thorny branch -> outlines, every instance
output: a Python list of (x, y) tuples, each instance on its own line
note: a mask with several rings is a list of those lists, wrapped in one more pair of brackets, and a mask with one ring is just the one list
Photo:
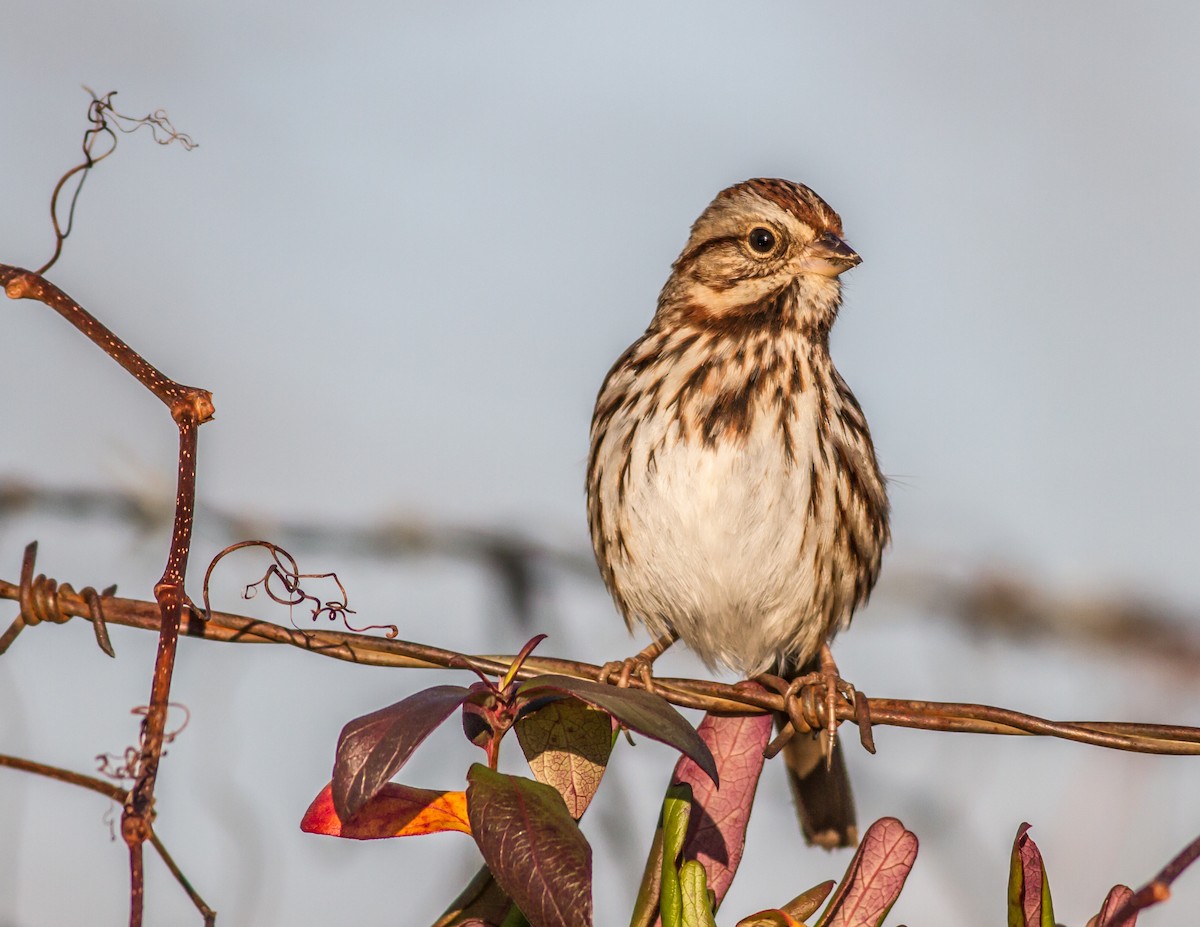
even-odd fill
[[(868, 697), (858, 692), (858, 705), (840, 697), (835, 712), (839, 721), (855, 721), (865, 707), (873, 725), (987, 734), (1051, 736), (1093, 745), (1135, 752), (1180, 755), (1200, 755), (1200, 727), (1117, 722), (1056, 722), (1012, 710), (977, 704), (934, 702)], [(326, 657), (375, 666), (462, 669), (465, 665), (493, 674), (504, 674), (514, 659), (506, 655), (471, 655), (408, 641), (388, 639), (345, 632), (287, 628), (268, 621), (214, 610), (205, 621), (202, 612), (192, 607), (183, 614), (179, 630), (184, 636), (236, 643), (272, 643), (289, 645)], [(654, 691), (675, 705), (696, 709), (722, 711), (785, 711), (783, 696), (755, 687), (694, 679), (653, 678)], [(104, 622), (152, 631), (161, 629), (161, 615), (153, 603), (111, 596), (101, 599)], [(597, 680), (603, 668), (590, 663), (543, 657), (529, 657), (517, 676), (522, 679), (549, 672)], [(810, 686), (802, 693), (800, 707), (804, 723), (810, 730), (822, 727), (821, 686)], [(92, 619), (93, 611), (79, 594), (67, 593), (60, 584), (57, 602), (63, 620), (70, 616)], [(21, 586), (0, 580), (0, 597), (23, 602)], [(632, 678), (629, 684), (641, 687), (641, 681)], [(27, 591), (24, 600), (35, 598)]]

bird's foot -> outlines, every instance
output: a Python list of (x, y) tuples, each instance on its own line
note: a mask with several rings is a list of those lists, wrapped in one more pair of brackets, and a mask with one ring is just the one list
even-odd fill
[(613, 684), (620, 688), (628, 688), (631, 678), (637, 678), (646, 691), (654, 691), (652, 668), (654, 661), (678, 638), (673, 632), (664, 635), (653, 642), (637, 654), (624, 660), (607, 662), (601, 669), (597, 680), (604, 684)]
[(838, 716), (839, 702), (846, 704), (853, 710), (852, 718), (858, 726), (863, 747), (873, 754), (875, 750), (871, 726), (868, 700), (860, 695), (853, 685), (841, 678), (828, 645), (823, 643), (820, 653), (819, 669), (787, 681), (777, 676), (765, 675), (758, 679), (781, 694), (789, 722), (765, 751), (768, 757), (776, 755), (796, 732), (822, 731), (822, 748), (827, 764), (831, 763), (837, 728), (841, 721)]

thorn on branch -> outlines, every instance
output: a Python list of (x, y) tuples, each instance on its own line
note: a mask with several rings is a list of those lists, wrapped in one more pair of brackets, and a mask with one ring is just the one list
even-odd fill
[[(118, 112), (113, 106), (114, 90), (99, 96), (89, 88), (84, 87), (91, 97), (87, 115), (90, 127), (84, 134), (82, 143), (83, 161), (66, 172), (56, 184), (51, 200), (51, 214), (56, 240), (53, 256), (35, 272), (40, 275), (50, 269), (60, 257), (65, 240), (72, 232), (77, 202), (87, 176), (91, 169), (114, 152), (118, 141), (117, 133), (132, 134), (143, 128), (148, 128), (155, 142), (164, 146), (177, 142), (189, 151), (199, 146), (190, 136), (176, 130), (165, 111), (161, 108), (141, 117), (131, 117)], [(72, 179), (78, 177), (70, 194), (65, 224), (60, 218), (59, 203), (62, 193)]]
[[(243, 548), (256, 547), (265, 549), (270, 553), (273, 560), (260, 579), (244, 587), (243, 598), (252, 599), (261, 588), (273, 602), (292, 608), (309, 602), (311, 617), (315, 623), (323, 614), (331, 621), (340, 621), (347, 630), (355, 633), (382, 630), (388, 639), (395, 639), (399, 632), (396, 625), (371, 625), (355, 628), (346, 617), (357, 613), (348, 607), (348, 593), (336, 573), (301, 573), (296, 560), (289, 552), (272, 542), (259, 540), (237, 542), (220, 551), (209, 564), (205, 574), (202, 593), (204, 605), (203, 616), (206, 621), (211, 617), (210, 592), (210, 580), (216, 565), (225, 557)], [(300, 583), (307, 579), (332, 580), (339, 590), (340, 598), (326, 601), (305, 591)]]

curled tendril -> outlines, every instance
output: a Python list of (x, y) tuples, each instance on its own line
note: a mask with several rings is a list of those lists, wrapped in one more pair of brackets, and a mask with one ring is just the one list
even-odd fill
[[(53, 266), (60, 257), (65, 239), (71, 234), (75, 215), (75, 208), (85, 180), (91, 169), (114, 152), (118, 141), (117, 133), (130, 134), (148, 127), (155, 142), (161, 145), (167, 145), (177, 142), (187, 151), (196, 148), (197, 144), (191, 137), (175, 129), (164, 109), (159, 109), (142, 117), (130, 117), (116, 111), (112, 103), (116, 90), (100, 96), (89, 88), (84, 87), (92, 98), (86, 114), (91, 127), (84, 133), (82, 145), (83, 162), (70, 169), (60, 178), (52, 194), (50, 211), (56, 239), (55, 249), (51, 258), (35, 272), (42, 275)], [(78, 177), (69, 198), (65, 228), (59, 217), (59, 198), (71, 179)]]
[[(96, 756), (97, 770), (100, 774), (115, 781), (133, 780), (138, 777), (140, 767), (141, 749), (140, 743), (139, 746), (127, 746), (121, 755), (110, 753), (103, 753)], [(168, 702), (168, 710), (177, 709), (184, 714), (182, 722), (172, 730), (165, 732), (163, 736), (163, 745), (172, 743), (186, 728), (190, 722), (190, 711), (185, 704), (175, 702)], [(149, 711), (149, 706), (143, 705), (131, 709), (131, 714), (141, 716), (144, 720)], [(163, 750), (161, 755), (166, 757), (167, 751)]]
[[(316, 621), (324, 615), (331, 621), (339, 621), (348, 630), (355, 633), (382, 630), (388, 639), (395, 639), (400, 631), (396, 625), (370, 625), (355, 628), (347, 617), (357, 613), (348, 607), (348, 596), (345, 588), (336, 573), (301, 573), (294, 557), (279, 545), (263, 540), (250, 540), (236, 543), (227, 547), (215, 556), (206, 570), (203, 586), (204, 617), (206, 621), (211, 614), (210, 595), (210, 578), (217, 564), (225, 557), (243, 548), (258, 547), (269, 552), (273, 560), (260, 579), (244, 587), (243, 598), (252, 599), (261, 589), (274, 602), (291, 607), (309, 604), (312, 621)], [(340, 598), (322, 602), (320, 598), (305, 591), (301, 585), (302, 580), (331, 580), (339, 590)], [(292, 618), (293, 626), (299, 627)]]

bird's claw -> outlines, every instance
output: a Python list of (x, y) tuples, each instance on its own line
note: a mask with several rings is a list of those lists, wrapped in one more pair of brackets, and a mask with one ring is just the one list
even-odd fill
[(831, 764), (837, 729), (840, 722), (838, 717), (839, 699), (845, 701), (853, 710), (853, 718), (860, 731), (860, 739), (864, 748), (873, 754), (875, 750), (872, 733), (868, 699), (860, 697), (854, 686), (841, 678), (827, 646), (822, 647), (820, 669), (786, 681), (776, 676), (764, 676), (758, 678), (783, 696), (784, 707), (789, 723), (767, 750), (767, 756), (774, 756), (796, 732), (821, 731), (822, 750), (827, 764)]
[(644, 658), (641, 654), (618, 661), (611, 661), (603, 665), (597, 680), (603, 684), (611, 684), (621, 688), (628, 688), (631, 678), (637, 678), (646, 691), (653, 691), (652, 663)]

